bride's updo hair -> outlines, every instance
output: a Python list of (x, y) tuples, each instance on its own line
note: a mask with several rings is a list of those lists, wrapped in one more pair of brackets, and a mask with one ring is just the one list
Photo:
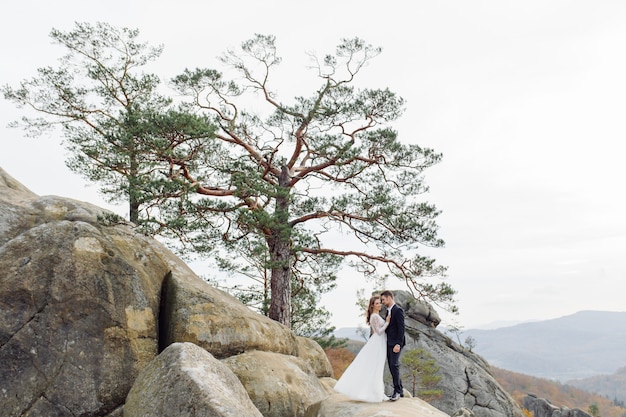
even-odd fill
[(374, 308), (374, 304), (376, 300), (380, 299), (380, 297), (378, 296), (372, 296), (369, 301), (369, 304), (366, 315), (366, 323), (369, 324), (369, 321)]

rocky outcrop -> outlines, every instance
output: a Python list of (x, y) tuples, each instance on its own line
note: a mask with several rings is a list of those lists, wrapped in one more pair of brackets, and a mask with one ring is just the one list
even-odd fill
[(436, 329), (440, 322), (440, 316), (429, 303), (415, 300), (407, 291), (394, 291), (394, 300), (405, 309), (407, 344), (403, 350), (403, 354), (412, 349), (423, 349), (435, 360), (442, 378), (436, 388), (443, 391), (441, 398), (431, 400), (430, 403), (439, 409), (451, 415), (458, 413), (471, 414), (478, 417), (523, 416), (522, 410), (512, 397), (502, 389), (489, 370), (489, 364), (481, 357), (464, 348)]
[(419, 399), (406, 397), (394, 403), (367, 404), (351, 401), (333, 391), (332, 369), (321, 347), (312, 340), (297, 336), (284, 326), (249, 310), (234, 298), (198, 278), (187, 265), (157, 241), (138, 234), (129, 225), (108, 223), (101, 215), (104, 210), (89, 204), (59, 197), (37, 196), (0, 169), (0, 333), (0, 408), (5, 416), (106, 416), (110, 417), (161, 416), (307, 416), (311, 417), (375, 415), (414, 416), (444, 416), (464, 407), (481, 417), (517, 416), (516, 409), (504, 407), (505, 396), (488, 376), (486, 364), (442, 336), (435, 328), (440, 319), (430, 307), (404, 300), (409, 317), (408, 324), (410, 346), (426, 346), (450, 366), (444, 367), (445, 393), (449, 398), (435, 408)]
[[(1, 190), (0, 194), (2, 234), (0, 250), (0, 309), (4, 317), (0, 321), (0, 401), (4, 415), (88, 415), (97, 411), (103, 415), (112, 412), (123, 404), (136, 376), (158, 353), (157, 326), (159, 311), (161, 281), (170, 268), (163, 258), (164, 251), (147, 239), (126, 228), (106, 228), (97, 225), (96, 218), (101, 209), (71, 200), (54, 197), (38, 197), (27, 191), (20, 193)], [(3, 174), (4, 184), (11, 183)]]
[(394, 300), (403, 307), (406, 317), (423, 324), (427, 327), (435, 328), (440, 324), (441, 320), (439, 315), (433, 307), (427, 302), (416, 300), (409, 292), (403, 291), (394, 291)]
[(533, 417), (591, 417), (591, 415), (577, 408), (571, 409), (567, 407), (558, 407), (552, 404), (548, 399), (540, 398), (533, 394), (528, 394), (523, 400), (523, 407), (532, 412)]
[(477, 417), (519, 417), (523, 416), (522, 410), (512, 397), (502, 389), (489, 370), (489, 365), (484, 359), (461, 346), (435, 328), (439, 322), (438, 315), (426, 302), (420, 307), (407, 292), (394, 292), (394, 297), (400, 306), (406, 302), (406, 324), (407, 344), (403, 350), (404, 354), (411, 349), (424, 349), (435, 360), (442, 378), (436, 387), (444, 392), (440, 398), (429, 401), (433, 406), (451, 415), (462, 409), (466, 409)]

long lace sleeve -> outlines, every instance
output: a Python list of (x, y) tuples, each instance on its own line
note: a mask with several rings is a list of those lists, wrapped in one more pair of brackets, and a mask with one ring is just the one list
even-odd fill
[(372, 329), (376, 334), (380, 335), (385, 332), (386, 329), (389, 323), (387, 321), (383, 320), (381, 316), (377, 314), (373, 314), (370, 318), (370, 325)]

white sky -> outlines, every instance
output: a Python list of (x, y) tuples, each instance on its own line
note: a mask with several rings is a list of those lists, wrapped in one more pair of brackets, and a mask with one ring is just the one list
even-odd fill
[[(219, 67), (215, 58), (228, 47), (235, 47), (255, 33), (275, 35), (286, 71), (279, 92), (285, 100), (309, 92), (306, 51), (332, 52), (341, 38), (358, 36), (384, 50), (364, 71), (359, 81), (369, 87), (389, 88), (407, 99), (407, 112), (395, 126), (404, 141), (431, 147), (444, 154), (443, 162), (425, 174), (431, 189), (428, 199), (444, 212), (438, 220), (447, 247), (429, 252), (448, 268), (448, 281), (457, 289), (461, 315), (453, 318), (440, 311), (445, 320), (469, 328), (496, 321), (519, 321), (554, 318), (587, 309), (626, 311), (626, 195), (624, 191), (626, 143), (626, 1), (529, 0), (382, 1), (323, 0), (312, 2), (259, 0), (216, 2), (198, 1), (111, 0), (107, 2), (25, 0), (4, 5), (0, 37), (0, 84), (16, 85), (22, 79), (34, 76), (36, 68), (55, 64), (62, 50), (51, 45), (48, 35), (52, 27), (71, 31), (75, 21), (102, 22), (141, 29), (142, 39), (166, 48), (153, 70), (166, 81), (188, 67)], [(21, 131), (4, 127), (21, 114), (11, 104), (0, 97), (0, 166), (36, 193), (70, 197), (108, 207), (97, 195), (96, 188), (66, 169), (59, 137), (27, 139)], [(355, 305), (355, 289), (367, 286), (346, 275), (337, 290), (323, 300), (332, 311), (336, 327), (356, 326), (363, 321)], [(124, 207), (112, 208), (124, 215)]]

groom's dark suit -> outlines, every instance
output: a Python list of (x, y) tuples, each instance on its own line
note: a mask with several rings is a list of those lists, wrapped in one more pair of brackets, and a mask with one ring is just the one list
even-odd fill
[(400, 376), (399, 364), (400, 352), (394, 353), (393, 349), (395, 345), (399, 345), (401, 349), (405, 344), (405, 320), (404, 311), (396, 304), (394, 304), (391, 309), (391, 320), (386, 330), (387, 338), (387, 359), (390, 372), (392, 376), (394, 388), (394, 392), (403, 397), (403, 388)]

